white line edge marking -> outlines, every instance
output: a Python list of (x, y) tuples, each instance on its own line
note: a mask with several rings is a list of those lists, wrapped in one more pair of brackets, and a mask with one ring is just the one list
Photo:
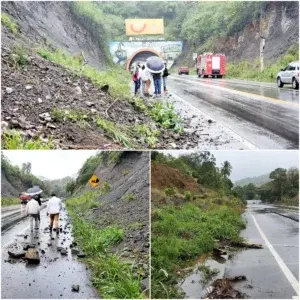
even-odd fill
[[(255, 145), (248, 141), (243, 138), (235, 132), (229, 128), (224, 125), (224, 124), (217, 121), (206, 113), (202, 111), (198, 108), (174, 93), (175, 92), (171, 91), (173, 97), (178, 99), (178, 100), (183, 102), (185, 103), (194, 109), (195, 109), (199, 110), (202, 114), (213, 120), (218, 124), (223, 127), (226, 132), (229, 133), (240, 142), (242, 143), (251, 150), (258, 150), (259, 148), (255, 146)], [(230, 149), (233, 150), (235, 149)], [(235, 150), (237, 150), (236, 148)]]
[(262, 230), (256, 220), (254, 216), (250, 213), (259, 232), (261, 236), (265, 242), (269, 250), (275, 259), (279, 266), (290, 283), (295, 291), (298, 296), (299, 294), (299, 283), (292, 273), (286, 265), (282, 259), (271, 244)]

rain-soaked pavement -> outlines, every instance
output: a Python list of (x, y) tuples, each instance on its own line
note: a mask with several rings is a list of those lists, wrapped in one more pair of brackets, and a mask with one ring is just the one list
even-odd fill
[[(298, 211), (275, 207), (270, 205), (256, 204), (250, 204), (244, 215), (248, 227), (240, 234), (251, 243), (263, 244), (263, 249), (247, 249), (239, 251), (226, 264), (225, 277), (231, 277), (244, 275), (248, 280), (233, 284), (235, 288), (245, 294), (250, 298), (261, 299), (290, 299), (298, 297), (299, 289), (299, 224)], [(268, 248), (266, 240), (270, 243)]]
[[(41, 212), (41, 222), (39, 230), (30, 231), (29, 220), (28, 218), (21, 220), (12, 227), (2, 232), (2, 256), (1, 269), (2, 298), (13, 299), (84, 299), (99, 298), (91, 283), (90, 273), (86, 266), (74, 255), (71, 254), (70, 244), (74, 241), (71, 233), (72, 227), (68, 222), (68, 218), (65, 210), (61, 213), (60, 220), (60, 224), (64, 231), (58, 235), (53, 231), (52, 236), (46, 228), (48, 226), (48, 219), (44, 208)], [(26, 243), (35, 243), (40, 257), (40, 263), (37, 265), (29, 265), (22, 258), (18, 259), (10, 258), (7, 250), (17, 244), (22, 244)], [(60, 246), (67, 250), (67, 255), (62, 255), (56, 248)], [(79, 292), (72, 292), (72, 285), (79, 285)]]
[(185, 76), (173, 75), (168, 78), (168, 89), (172, 95), (179, 98), (193, 106), (194, 109), (204, 113), (228, 130), (239, 136), (258, 149), (298, 149), (299, 139), (299, 92), (288, 88), (280, 89), (272, 84), (221, 79), (200, 79), (195, 76)]

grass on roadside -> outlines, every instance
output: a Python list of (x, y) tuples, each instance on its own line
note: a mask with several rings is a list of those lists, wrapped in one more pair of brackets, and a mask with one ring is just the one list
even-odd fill
[(20, 199), (15, 197), (8, 197), (2, 196), (1, 199), (1, 205), (2, 207), (7, 206), (20, 204)]
[(52, 141), (50, 140), (49, 140), (45, 142), (43, 141), (39, 138), (35, 140), (31, 139), (25, 139), (27, 138), (21, 136), (21, 134), (17, 131), (11, 130), (9, 130), (2, 134), (2, 140), (3, 146), (2, 144), (3, 149), (12, 150), (20, 150), (18, 149), (27, 150), (43, 150), (54, 149), (54, 145)]
[(95, 86), (102, 87), (108, 84), (109, 88), (109, 93), (114, 97), (119, 97), (123, 99), (129, 99), (131, 95), (130, 94), (130, 89), (128, 84), (130, 80), (130, 74), (121, 68), (117, 66), (111, 67), (105, 71), (100, 71), (93, 67), (89, 65), (84, 65), (84, 61), (82, 56), (72, 56), (60, 49), (52, 50), (45, 48), (39, 48), (35, 51), (45, 59), (52, 61), (56, 63), (64, 66), (74, 72), (75, 74), (80, 75), (82, 74), (91, 79)]
[(234, 204), (230, 207), (222, 203), (221, 205), (210, 203), (204, 208), (200, 208), (200, 202), (210, 202), (210, 200), (199, 199), (192, 203), (186, 203), (181, 206), (165, 205), (152, 211), (152, 298), (178, 298), (182, 297), (176, 286), (178, 279), (177, 270), (179, 270), (203, 254), (211, 252), (218, 242), (227, 239), (234, 241), (240, 241), (239, 233), (241, 229), (245, 228), (245, 224), (240, 215), (240, 210), (234, 208)]
[(106, 250), (111, 246), (115, 245), (122, 241), (125, 232), (117, 226), (109, 226), (103, 229), (98, 229), (93, 225), (86, 222), (83, 218), (79, 217), (78, 212), (83, 210), (88, 212), (87, 203), (94, 203), (97, 196), (97, 191), (87, 193), (75, 198), (71, 198), (66, 201), (66, 205), (72, 220), (75, 239), (86, 255), (86, 262), (92, 270), (92, 279), (93, 285), (98, 289), (100, 298), (113, 299), (140, 299), (145, 297), (140, 290), (140, 278), (135, 278), (133, 273), (132, 266), (125, 264), (114, 254), (108, 254)]

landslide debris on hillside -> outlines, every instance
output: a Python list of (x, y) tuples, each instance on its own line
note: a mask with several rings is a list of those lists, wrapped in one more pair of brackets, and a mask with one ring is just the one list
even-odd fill
[[(114, 98), (100, 88), (95, 86), (90, 79), (84, 76), (79, 77), (63, 67), (39, 57), (30, 55), (28, 65), (24, 68), (14, 68), (11, 63), (11, 50), (2, 51), (2, 120), (8, 123), (9, 128), (21, 130), (21, 134), (26, 137), (36, 139), (52, 139), (55, 148), (67, 149), (71, 148), (80, 149), (90, 149), (121, 148), (125, 147), (120, 143), (112, 141), (105, 131), (96, 125), (99, 118), (120, 125), (132, 125), (136, 123), (147, 123), (149, 118), (136, 110), (126, 101), (119, 101), (113, 106)], [(112, 127), (112, 134), (120, 129)]]
[(152, 189), (155, 188), (161, 190), (165, 189), (163, 188), (173, 187), (177, 189), (182, 192), (188, 190), (192, 192), (199, 192), (204, 191), (197, 182), (195, 178), (183, 174), (178, 170), (174, 168), (169, 167), (169, 166), (152, 161), (151, 166), (151, 183)]

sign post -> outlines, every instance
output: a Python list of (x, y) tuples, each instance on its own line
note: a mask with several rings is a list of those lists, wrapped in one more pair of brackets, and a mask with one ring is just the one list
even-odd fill
[(90, 185), (95, 188), (100, 184), (100, 179), (94, 174), (89, 180)]

